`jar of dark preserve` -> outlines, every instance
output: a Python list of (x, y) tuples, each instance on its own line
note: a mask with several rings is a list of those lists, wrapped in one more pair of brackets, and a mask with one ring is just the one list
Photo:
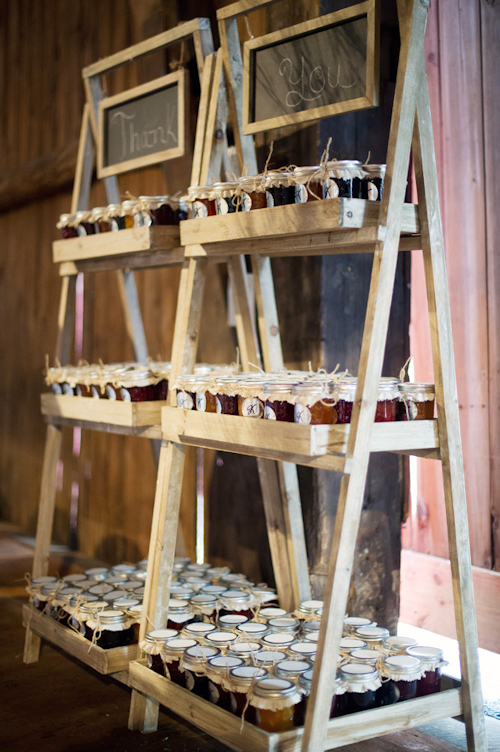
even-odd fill
[(322, 176), (322, 170), (319, 165), (316, 166), (300, 167), (296, 167), (293, 173), (293, 177), (295, 184), (295, 203), (305, 203), (309, 201), (315, 202), (317, 199), (322, 200), (324, 192), (324, 179)]
[(226, 648), (235, 643), (239, 636), (234, 632), (217, 630), (207, 633), (204, 638), (205, 644), (220, 648), (222, 653), (224, 653)]
[(377, 669), (373, 667), (357, 663), (349, 663), (339, 668), (339, 678), (345, 693), (340, 695), (338, 699), (338, 715), (345, 715), (377, 707), (378, 703), (378, 699), (376, 693), (381, 686), (381, 681)]
[(58, 609), (54, 603), (59, 590), (61, 589), (61, 584), (59, 580), (42, 585), (37, 597), (39, 605), (36, 607), (45, 614), (53, 618), (57, 618)]
[(249, 692), (255, 682), (268, 677), (268, 672), (265, 668), (253, 666), (242, 666), (230, 669), (230, 679), (233, 685), (233, 689), (230, 694), (232, 712), (240, 717), (244, 717), (245, 721), (254, 724), (256, 723), (256, 717), (255, 708), (248, 703), (249, 696)]
[(139, 647), (146, 656), (149, 668), (162, 676), (166, 676), (165, 667), (162, 656), (162, 649), (163, 645), (167, 640), (172, 639), (178, 636), (177, 630), (169, 629), (158, 629), (149, 631), (145, 636), (145, 639), (140, 643)]
[(239, 180), (239, 186), (241, 193), (241, 211), (247, 211), (265, 208), (267, 207), (267, 200), (263, 174), (258, 176), (242, 177)]
[[(298, 681), (299, 687), (302, 694), (302, 701), (296, 706), (295, 721), (295, 726), (303, 726), (305, 722), (305, 717), (307, 710), (308, 701), (311, 689), (313, 673), (313, 669), (309, 669), (300, 674)], [(343, 693), (338, 679), (335, 679), (329, 718), (333, 718), (338, 716), (338, 701), (339, 693)]]
[(260, 651), (262, 647), (260, 642), (235, 642), (225, 650), (227, 656), (242, 658), (246, 664), (253, 664), (253, 656)]
[(167, 628), (180, 631), (185, 627), (187, 623), (194, 620), (194, 614), (188, 601), (173, 598), (169, 598)]
[(382, 201), (383, 187), (386, 171), (386, 164), (364, 164), (362, 167), (365, 173), (365, 177), (361, 180), (361, 198), (373, 201)]
[(155, 379), (152, 375), (149, 369), (138, 369), (129, 372), (121, 376), (121, 385), (120, 393), (123, 401), (132, 402), (139, 402), (152, 401), (156, 399), (155, 388)]
[(185, 678), (184, 673), (181, 668), (185, 650), (199, 645), (196, 640), (182, 637), (175, 637), (164, 642), (161, 654), (165, 665), (166, 673), (167, 678), (179, 685), (185, 688)]
[(369, 627), (360, 627), (355, 630), (354, 636), (366, 642), (369, 649), (383, 649), (383, 643), (390, 635), (389, 630), (385, 628), (376, 626), (376, 627), (367, 626)]
[(386, 657), (383, 662), (382, 669), (383, 676), (389, 679), (395, 690), (395, 701), (398, 702), (414, 699), (417, 695), (417, 683), (421, 676), (422, 672), (421, 662), (418, 658), (408, 655), (397, 655)]
[(207, 618), (213, 621), (215, 618), (217, 606), (217, 596), (200, 592), (190, 598), (189, 603), (194, 615), (200, 618)]
[(81, 604), (75, 609), (73, 616), (74, 621), (78, 623), (80, 631), (87, 640), (92, 641), (94, 630), (97, 626), (97, 617), (100, 612), (109, 608), (108, 604), (104, 601), (98, 600), (93, 601), (88, 601)]
[(29, 584), (26, 589), (33, 600), (33, 604), (36, 609), (40, 611), (43, 611), (47, 600), (40, 598), (41, 590), (44, 585), (55, 585), (58, 581), (56, 577), (50, 576), (42, 576), (44, 577), (31, 578)]
[(217, 387), (216, 404), (216, 412), (220, 414), (234, 415), (238, 415), (237, 381), (233, 377), (227, 376), (216, 377), (215, 382)]
[(59, 589), (53, 601), (53, 604), (55, 611), (53, 615), (61, 624), (68, 626), (68, 621), (71, 617), (72, 613), (72, 609), (70, 605), (70, 601), (76, 602), (76, 599), (84, 593), (83, 589), (76, 586), (67, 586)]
[(434, 384), (426, 383), (422, 383), (401, 382), (398, 384), (400, 395), (400, 401), (398, 405), (397, 419), (402, 421), (425, 420), (432, 420), (434, 417), (435, 395), (435, 389)]
[(95, 644), (104, 649), (112, 649), (118, 647), (124, 647), (133, 643), (135, 637), (135, 633), (130, 621), (124, 612), (109, 609), (98, 612), (96, 622), (87, 619), (87, 629), (92, 630), (92, 635), (91, 639), (95, 638)]
[(141, 223), (143, 226), (160, 225), (170, 225), (175, 224), (173, 220), (173, 212), (170, 205), (168, 196), (139, 196), (139, 200), (141, 204)]
[(77, 234), (79, 237), (83, 237), (95, 234), (95, 227), (94, 223), (91, 219), (91, 215), (89, 211), (79, 211), (75, 213), (75, 218)]
[(398, 407), (400, 403), (399, 390), (399, 383), (398, 379), (392, 378), (382, 377), (379, 387), (379, 391), (375, 417), (375, 422), (391, 422), (397, 420)]
[(326, 168), (329, 174), (328, 178), (324, 183), (324, 193), (323, 195), (325, 199), (338, 198), (361, 198), (361, 186), (365, 173), (359, 160), (333, 160), (326, 163)]
[(193, 219), (202, 218), (216, 215), (216, 209), (213, 186), (192, 186), (188, 188), (188, 201), (191, 206), (191, 215)]
[(86, 603), (90, 603), (98, 601), (97, 597), (84, 592), (70, 598), (68, 604), (64, 606), (64, 611), (67, 615), (66, 620), (66, 625), (75, 630), (80, 630), (80, 623), (78, 619), (79, 610), (82, 605)]
[(252, 613), (250, 605), (250, 595), (242, 590), (229, 590), (220, 596), (220, 607), (219, 616), (232, 615), (243, 616), (248, 619), (252, 619)]
[(266, 397), (264, 412), (264, 418), (268, 420), (273, 420), (289, 422), (294, 422), (294, 404), (287, 400), (292, 396), (293, 382), (267, 382), (264, 386), (264, 393)]
[(193, 410), (197, 407), (195, 403), (196, 397), (196, 390), (197, 377), (193, 376), (181, 376), (177, 378), (176, 385), (176, 404), (179, 409)]
[(424, 646), (417, 646), (407, 648), (406, 652), (408, 656), (414, 657), (420, 660), (421, 664), (422, 675), (417, 682), (417, 697), (425, 696), (439, 692), (441, 688), (442, 667), (448, 664), (443, 659), (443, 651), (439, 648)]
[(78, 233), (75, 224), (75, 215), (73, 214), (66, 213), (60, 215), (59, 220), (56, 227), (61, 230), (61, 237), (64, 239), (70, 238), (77, 237)]
[(294, 422), (305, 425), (334, 424), (337, 422), (337, 413), (335, 407), (335, 402), (331, 395), (331, 390), (323, 384), (307, 383), (294, 385), (292, 389), (292, 394), (300, 399), (294, 404)]
[(262, 378), (256, 378), (245, 380), (238, 380), (237, 386), (238, 390), (237, 401), (238, 399), (238, 414), (242, 417), (247, 417), (261, 419), (264, 417), (264, 403), (259, 396), (263, 388), (264, 383)]
[(121, 204), (109, 204), (107, 207), (107, 212), (109, 220), (110, 226), (111, 231), (116, 231), (121, 230), (126, 228), (125, 217), (123, 216)]
[(267, 202), (267, 207), (272, 207), (277, 206), (295, 204), (295, 185), (292, 172), (272, 171), (266, 174), (265, 181), (266, 196)]
[(231, 682), (230, 675), (230, 670), (245, 665), (244, 659), (226, 655), (221, 655), (208, 660), (206, 669), (209, 680), (209, 698), (212, 703), (217, 705), (230, 712), (232, 711), (231, 693), (234, 688)]
[(184, 673), (185, 688), (197, 695), (208, 701), (210, 700), (210, 690), (208, 677), (205, 673), (207, 662), (211, 659), (220, 656), (220, 649), (210, 646), (196, 645), (196, 646), (185, 649), (181, 666)]
[(295, 706), (301, 701), (302, 696), (293, 682), (286, 679), (274, 678), (268, 678), (257, 681), (251, 694), (250, 703), (256, 710), (256, 726), (270, 733), (278, 733), (293, 730), (294, 726)]
[(239, 209), (241, 201), (237, 195), (239, 187), (238, 182), (220, 182), (218, 183), (214, 183), (213, 192), (215, 197), (216, 213), (219, 215), (224, 215), (235, 212)]

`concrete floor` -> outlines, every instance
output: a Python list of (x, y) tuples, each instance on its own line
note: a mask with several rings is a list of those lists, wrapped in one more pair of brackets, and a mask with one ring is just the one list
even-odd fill
[[(0, 524), (0, 626), (3, 648), (0, 654), (0, 749), (10, 752), (90, 752), (144, 752), (229, 752), (225, 747), (167, 711), (161, 711), (158, 731), (147, 736), (127, 730), (127, 724), (130, 696), (128, 688), (110, 678), (100, 676), (82, 664), (48, 644), (43, 645), (40, 662), (25, 666), (22, 661), (24, 631), (21, 625), (21, 608), (26, 599), (23, 580), (24, 573), (30, 571), (33, 549), (28, 540), (20, 538), (11, 527)], [(429, 729), (433, 737), (418, 729), (386, 735), (380, 738), (342, 748), (339, 752), (455, 752), (462, 748), (460, 739), (453, 736), (440, 722)], [(90, 566), (90, 561), (58, 549), (51, 558), (51, 573), (64, 574)], [(492, 746), (491, 750), (500, 752), (500, 747)], [(458, 724), (452, 720), (443, 723)]]

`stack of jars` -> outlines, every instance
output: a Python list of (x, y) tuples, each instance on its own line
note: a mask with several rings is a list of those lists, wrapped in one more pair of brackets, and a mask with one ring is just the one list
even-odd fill
[(61, 214), (56, 227), (61, 230), (62, 238), (82, 237), (95, 234), (153, 225), (179, 225), (180, 221), (186, 219), (188, 214), (188, 205), (178, 197), (166, 196), (141, 196), (137, 199), (124, 200), (121, 204), (111, 204), (105, 207), (97, 207), (90, 210), (79, 211), (74, 214)]
[(207, 186), (191, 186), (188, 190), (187, 201), (191, 207), (191, 218), (197, 218), (298, 203), (335, 198), (360, 198), (379, 202), (382, 196), (386, 165), (368, 164), (362, 165), (358, 160), (332, 160), (321, 165), (302, 167), (293, 167), (270, 171), (254, 176), (245, 176), (236, 181), (215, 183)]
[[(186, 409), (260, 419), (293, 422), (306, 425), (350, 423), (357, 384), (357, 378), (344, 376), (340, 377), (319, 376), (298, 370), (278, 373), (258, 373), (254, 372), (217, 376), (213, 374), (195, 374), (179, 377), (174, 384), (177, 394), (177, 406)], [(433, 384), (404, 383), (394, 378), (381, 378), (375, 417), (375, 422), (381, 422), (432, 419), (434, 415), (435, 393)]]

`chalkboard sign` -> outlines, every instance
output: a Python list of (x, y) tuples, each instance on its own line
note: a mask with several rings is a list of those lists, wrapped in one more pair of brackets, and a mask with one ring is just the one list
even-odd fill
[(248, 134), (296, 123), (314, 120), (344, 112), (376, 106), (378, 97), (378, 0), (368, 1), (256, 39), (249, 40), (244, 46), (243, 132)]
[(102, 178), (167, 160), (181, 156), (185, 154), (186, 102), (186, 70), (181, 70), (115, 96), (102, 100), (99, 105), (98, 172), (98, 177)]

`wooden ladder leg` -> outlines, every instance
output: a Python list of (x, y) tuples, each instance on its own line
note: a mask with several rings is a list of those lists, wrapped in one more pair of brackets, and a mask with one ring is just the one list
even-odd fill
[[(47, 430), (42, 476), (35, 548), (33, 566), (33, 577), (45, 576), (48, 572), (56, 493), (57, 483), (57, 467), (60, 456), (61, 447), (62, 431), (60, 426), (49, 424)], [(31, 631), (28, 626), (26, 630), (24, 652), (24, 663), (32, 663), (38, 661), (40, 650), (40, 638)]]
[[(159, 463), (148, 560), (148, 566), (140, 631), (140, 641), (149, 629), (165, 627), (168, 613), (168, 605), (179, 523), (179, 512), (184, 468), (185, 446), (162, 440)], [(191, 259), (182, 269), (178, 296), (172, 353), (171, 384), (181, 372), (190, 372), (194, 367), (198, 343), (199, 329), (206, 272), (206, 260)], [(158, 719), (158, 703), (133, 689), (129, 718), (129, 728), (147, 733), (156, 730)], [(171, 404), (175, 404), (175, 393), (171, 389), (169, 397)]]
[(441, 459), (442, 463), (456, 625), (459, 644), (462, 678), (462, 698), (469, 752), (485, 752), (487, 748), (482, 695), (479, 670), (477, 628), (476, 624), (466, 500), (454, 356), (443, 235), (439, 205), (438, 181), (434, 149), (429, 97), (425, 69), (423, 65), (417, 103), (417, 113), (413, 149), (419, 201), (419, 210), (431, 331)]

